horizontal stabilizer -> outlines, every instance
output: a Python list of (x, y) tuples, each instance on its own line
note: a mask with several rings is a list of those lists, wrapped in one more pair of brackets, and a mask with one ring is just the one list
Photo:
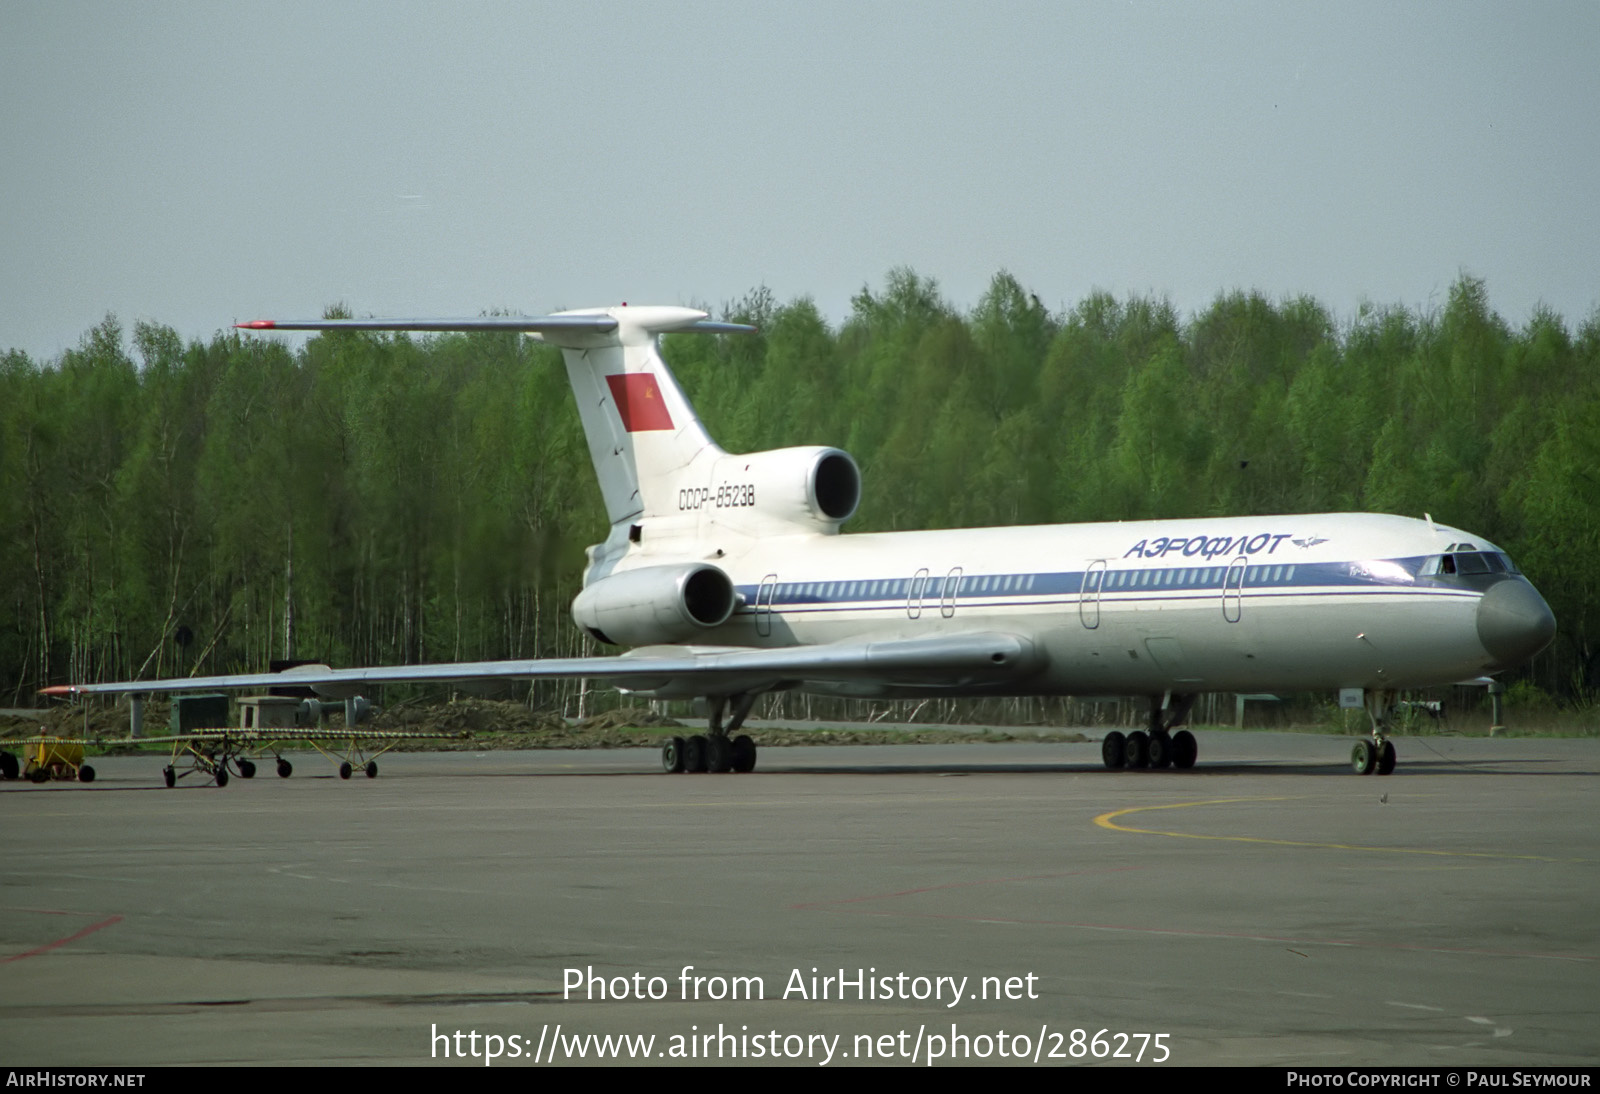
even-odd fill
[(235, 324), (236, 328), (251, 330), (320, 331), (505, 332), (537, 333), (560, 332), (609, 333), (618, 328), (617, 320), (607, 315), (542, 316), (495, 316), (472, 318), (392, 319), (256, 320)]
[(753, 333), (758, 329), (751, 325), (710, 320), (704, 312), (685, 308), (620, 308), (613, 311), (588, 311), (539, 316), (487, 316), (470, 318), (255, 320), (234, 324), (239, 329), (258, 331), (385, 331), (408, 332), (505, 332), (543, 334), (611, 334), (619, 329), (619, 314), (645, 330), (657, 333)]

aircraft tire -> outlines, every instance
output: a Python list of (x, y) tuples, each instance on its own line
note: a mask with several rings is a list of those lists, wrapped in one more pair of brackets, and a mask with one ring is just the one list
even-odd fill
[(1173, 753), (1172, 762), (1175, 767), (1182, 770), (1192, 769), (1195, 764), (1198, 756), (1198, 747), (1197, 740), (1189, 730), (1179, 730), (1172, 738)]
[(732, 770), (732, 747), (727, 737), (722, 735), (712, 735), (707, 738), (706, 752), (706, 770), (711, 773), (726, 773)]
[(1171, 737), (1164, 733), (1152, 733), (1149, 738), (1148, 748), (1149, 768), (1154, 769), (1165, 769), (1173, 765), (1173, 743)]
[(176, 783), (176, 773), (173, 767), (169, 765), (163, 768), (163, 780), (167, 788), (173, 788)]
[(352, 765), (348, 762), (342, 762), (338, 770), (339, 776), (342, 780), (346, 780), (350, 779), (353, 772)]
[(1376, 762), (1376, 773), (1380, 775), (1389, 775), (1394, 771), (1397, 760), (1397, 754), (1392, 741), (1385, 740), (1379, 750)]
[(664, 773), (682, 773), (685, 769), (685, 757), (686, 743), (684, 738), (680, 736), (674, 736), (664, 743), (662, 749), (662, 765)]
[(374, 779), (378, 776), (378, 766), (375, 761), (369, 761), (365, 767), (365, 773), (367, 778)]
[(1106, 768), (1110, 770), (1121, 770), (1126, 764), (1126, 735), (1116, 729), (1106, 734), (1102, 742), (1102, 759)]
[(752, 739), (747, 735), (740, 735), (732, 740), (732, 770), (738, 773), (748, 773), (754, 770), (757, 757), (757, 748)]
[(96, 773), (92, 766), (85, 764), (79, 766), (77, 773), (78, 782), (89, 783), (94, 781)]
[(293, 770), (292, 765), (289, 761), (279, 759), (277, 766), (277, 773), (280, 778), (289, 778)]
[(1363, 740), (1356, 743), (1352, 750), (1351, 757), (1351, 764), (1353, 772), (1359, 775), (1366, 775), (1372, 773), (1377, 759), (1371, 741)]
[(47, 769), (43, 767), (34, 767), (26, 772), (26, 777), (32, 782), (37, 784), (46, 782), (49, 777), (49, 773)]
[(217, 768), (215, 772), (215, 785), (219, 788), (225, 787), (229, 781), (229, 776), (225, 766)]
[(257, 771), (255, 763), (242, 759), (238, 761), (238, 772), (241, 778), (249, 779), (254, 777)]
[(707, 741), (705, 737), (697, 734), (687, 738), (684, 753), (684, 770), (689, 773), (703, 773), (706, 769), (706, 761)]
[(1127, 736), (1125, 750), (1127, 768), (1133, 769), (1146, 769), (1150, 764), (1149, 737), (1144, 731), (1135, 731)]
[(6, 751), (0, 751), (0, 777), (9, 780), (17, 779), (20, 769), (16, 755)]

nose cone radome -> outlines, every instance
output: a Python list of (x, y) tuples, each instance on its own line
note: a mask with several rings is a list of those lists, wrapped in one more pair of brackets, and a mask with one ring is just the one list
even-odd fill
[(1556, 633), (1556, 622), (1550, 609), (1538, 592), (1527, 581), (1509, 580), (1494, 584), (1480, 600), (1476, 614), (1476, 630), (1483, 646), (1499, 667), (1508, 668), (1521, 665), (1548, 645)]

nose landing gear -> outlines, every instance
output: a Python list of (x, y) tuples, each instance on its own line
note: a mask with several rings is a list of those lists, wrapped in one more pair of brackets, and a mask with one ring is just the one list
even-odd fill
[(1365, 705), (1371, 725), (1371, 739), (1357, 742), (1351, 752), (1351, 767), (1353, 772), (1360, 775), (1372, 774), (1389, 775), (1394, 771), (1397, 761), (1396, 748), (1385, 732), (1397, 693), (1390, 690), (1368, 690), (1365, 694)]

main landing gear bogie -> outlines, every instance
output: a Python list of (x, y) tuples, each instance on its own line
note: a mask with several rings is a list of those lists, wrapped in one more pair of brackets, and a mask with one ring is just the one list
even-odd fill
[(665, 773), (747, 773), (755, 769), (758, 749), (752, 738), (745, 734), (731, 735), (740, 728), (753, 706), (755, 695), (734, 696), (732, 716), (725, 728), (722, 723), (722, 715), (727, 699), (723, 697), (712, 697), (709, 701), (709, 734), (671, 737), (662, 746), (662, 768)]
[(1107, 733), (1102, 742), (1102, 760), (1106, 768), (1112, 770), (1131, 769), (1135, 770), (1175, 768), (1186, 771), (1194, 766), (1198, 757), (1198, 742), (1188, 729), (1176, 729), (1185, 719), (1196, 698), (1192, 694), (1152, 696), (1148, 729), (1125, 734), (1117, 729)]
[(731, 739), (725, 735), (696, 735), (688, 737), (674, 736), (664, 743), (662, 750), (662, 766), (665, 773), (748, 773), (755, 768), (758, 747), (748, 735), (742, 734)]
[(1175, 768), (1181, 770), (1193, 769), (1198, 757), (1198, 743), (1189, 730), (1179, 730), (1175, 733), (1137, 731), (1125, 735), (1120, 731), (1113, 731), (1107, 734), (1102, 743), (1102, 759), (1105, 766), (1112, 770), (1131, 769), (1135, 770)]

